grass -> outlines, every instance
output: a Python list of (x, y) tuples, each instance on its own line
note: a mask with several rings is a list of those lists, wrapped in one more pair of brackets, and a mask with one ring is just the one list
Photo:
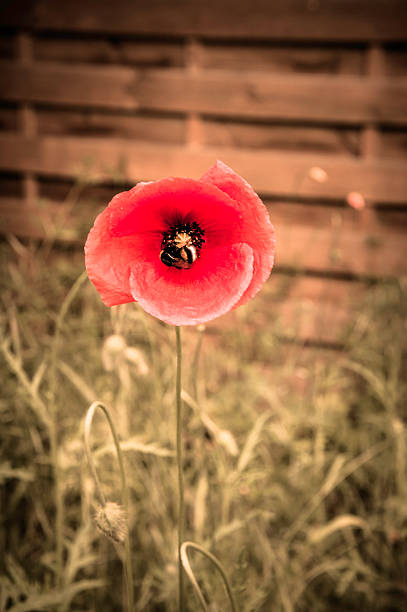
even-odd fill
[[(405, 333), (407, 304), (405, 287), (397, 282), (373, 286), (341, 338), (346, 350), (339, 354), (279, 341), (278, 301), (270, 301), (285, 281), (275, 274), (256, 300), (211, 324), (203, 333), (197, 385), (194, 380), (195, 349), (201, 334), (196, 328), (183, 329), (184, 464), (186, 519), (185, 538), (204, 546), (220, 560), (230, 579), (240, 611), (403, 611), (407, 595), (407, 531)], [(121, 561), (112, 543), (98, 533), (94, 523), (96, 494), (83, 453), (83, 423), (88, 406), (96, 399), (109, 406), (122, 443), (130, 492), (130, 519), (136, 610), (174, 611), (177, 599), (177, 479), (175, 449), (175, 330), (144, 314), (135, 304), (107, 310), (89, 283), (84, 284), (66, 312), (56, 350), (55, 393), (51, 360), (56, 324), (64, 299), (84, 268), (81, 253), (58, 251), (13, 239), (0, 245), (5, 272), (1, 280), (1, 327), (2, 333), (0, 422), (3, 433), (0, 444), (1, 517), (0, 610), (36, 610), (113, 611), (121, 609), (124, 588)], [(102, 418), (95, 418), (92, 433), (94, 456), (106, 500), (120, 503), (120, 476), (108, 427)], [(206, 558), (191, 548), (187, 554), (211, 611), (229, 609), (222, 580)], [(49, 421), (55, 416), (59, 483), (63, 507), (62, 570), (59, 582), (55, 520), (55, 470)], [(187, 586), (187, 610), (196, 611), (200, 606), (191, 585)], [(270, 302), (277, 305), (270, 315)]]

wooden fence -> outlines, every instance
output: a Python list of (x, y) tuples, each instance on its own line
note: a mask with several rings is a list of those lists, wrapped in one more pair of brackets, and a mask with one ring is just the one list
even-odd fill
[[(304, 315), (299, 324), (300, 337), (327, 344), (336, 341), (339, 327), (346, 319), (349, 297), (362, 290), (366, 280), (405, 274), (407, 267), (407, 4), (404, 0), (264, 0), (211, 2), (200, 0), (145, 1), (119, 0), (73, 0), (64, 4), (48, 0), (11, 0), (0, 7), (0, 232), (29, 237), (81, 242), (97, 208), (106, 203), (117, 190), (141, 180), (154, 180), (167, 175), (198, 177), (219, 158), (243, 175), (261, 194), (270, 208), (278, 239), (277, 271), (282, 275), (303, 271), (291, 288), (282, 311), (286, 333), (293, 330), (294, 313), (303, 305)], [(365, 208), (356, 211), (347, 202), (351, 193), (362, 195)], [(320, 312), (325, 312), (325, 325), (320, 326)]]

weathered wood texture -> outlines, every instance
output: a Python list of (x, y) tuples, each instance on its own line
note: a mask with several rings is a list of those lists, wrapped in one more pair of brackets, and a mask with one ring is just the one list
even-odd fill
[[(93, 180), (107, 180), (120, 177), (128, 184), (143, 180), (152, 180), (166, 175), (199, 177), (219, 157), (243, 176), (260, 192), (267, 195), (306, 196), (343, 200), (349, 192), (356, 191), (363, 193), (367, 201), (400, 204), (406, 204), (407, 182), (406, 164), (402, 161), (354, 158), (341, 155), (323, 156), (259, 150), (253, 151), (229, 149), (192, 148), (101, 137), (45, 136), (31, 139), (7, 133), (0, 135), (0, 168), (18, 172), (33, 172), (64, 177), (80, 177), (86, 174)], [(327, 174), (326, 180), (321, 184), (310, 177), (310, 170), (314, 167), (323, 167)]]
[(20, 62), (0, 61), (0, 89), (8, 101), (53, 104), (115, 109), (167, 111), (183, 113), (191, 111), (211, 115), (282, 120), (358, 123), (373, 121), (389, 124), (407, 125), (407, 78), (394, 79), (320, 75), (294, 76), (269, 75), (259, 72), (243, 73), (220, 70), (207, 70), (196, 73), (180, 69), (167, 70), (159, 69), (132, 69), (127, 67), (67, 66), (52, 62), (39, 62), (31, 66)]
[[(48, 0), (13, 0), (0, 7), (0, 232), (81, 244), (95, 215), (115, 193), (141, 180), (154, 180), (171, 174), (197, 178), (219, 158), (246, 178), (265, 199), (277, 231), (277, 270), (283, 280), (295, 271), (299, 276), (279, 304), (283, 333), (317, 342), (336, 343), (338, 331), (346, 320), (350, 297), (363, 293), (364, 281), (407, 274), (407, 3), (403, 0), (330, 0), (322, 3), (299, 0), (212, 1), (190, 0), (135, 2), (128, 0), (74, 0), (63, 4)], [(361, 195), (366, 207), (355, 211), (346, 202), (351, 192)]]
[(15, 0), (6, 4), (2, 12), (0, 22), (3, 26), (26, 27), (37, 30), (65, 32), (70, 31), (126, 35), (143, 34), (173, 36), (184, 36), (193, 35), (215, 38), (238, 38), (290, 40), (345, 41), (373, 41), (404, 40), (407, 17), (407, 6), (403, 0), (333, 0), (327, 2), (305, 2), (301, 0), (258, 0), (245, 1), (227, 0), (185, 0), (137, 2), (133, 0), (72, 0), (63, 4), (50, 0)]

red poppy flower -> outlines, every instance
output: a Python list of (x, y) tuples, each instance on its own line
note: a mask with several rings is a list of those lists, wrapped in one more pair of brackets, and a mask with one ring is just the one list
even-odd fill
[(199, 181), (186, 178), (166, 178), (153, 182), (137, 184), (133, 189), (116, 195), (105, 210), (98, 216), (87, 238), (85, 250), (87, 272), (105, 304), (111, 306), (134, 301), (155, 317), (173, 325), (191, 325), (207, 322), (246, 302), (255, 295), (269, 275), (273, 265), (274, 255), (274, 232), (266, 208), (249, 184), (219, 160)]

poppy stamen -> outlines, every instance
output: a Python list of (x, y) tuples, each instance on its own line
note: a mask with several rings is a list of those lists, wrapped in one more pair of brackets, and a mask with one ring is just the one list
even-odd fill
[(163, 264), (180, 269), (189, 269), (200, 255), (200, 251), (205, 240), (203, 239), (204, 232), (196, 222), (179, 224), (171, 228), (168, 232), (164, 232), (161, 247), (160, 258)]

